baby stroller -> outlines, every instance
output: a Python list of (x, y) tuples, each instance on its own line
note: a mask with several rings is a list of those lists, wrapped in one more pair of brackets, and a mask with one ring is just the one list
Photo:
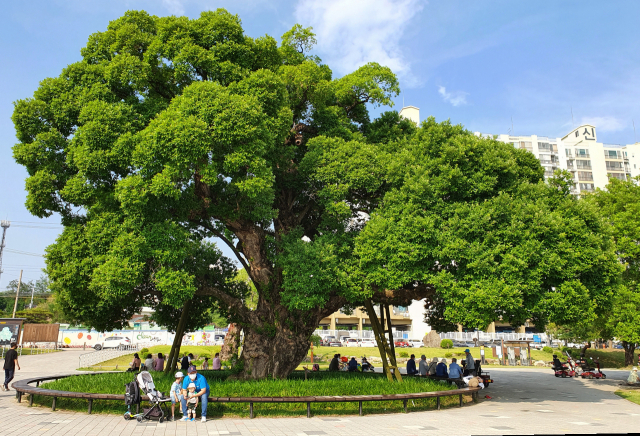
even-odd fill
[(162, 406), (163, 404), (171, 401), (170, 397), (166, 397), (156, 389), (153, 379), (150, 373), (146, 371), (142, 371), (136, 375), (135, 381), (142, 392), (147, 395), (149, 401), (152, 405), (152, 407), (143, 409), (143, 413), (139, 413), (132, 416), (129, 409), (125, 414), (125, 419), (131, 419), (135, 418), (139, 423), (146, 419), (149, 420), (158, 420), (161, 424), (164, 420), (165, 412)]

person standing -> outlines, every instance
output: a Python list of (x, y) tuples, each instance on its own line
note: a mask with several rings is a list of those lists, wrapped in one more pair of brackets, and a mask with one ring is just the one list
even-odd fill
[(422, 355), (419, 364), (419, 371), (418, 371), (420, 376), (427, 376), (429, 372), (429, 365), (426, 359), (426, 355)]
[(414, 375), (418, 372), (416, 368), (415, 359), (415, 355), (411, 354), (410, 358), (407, 362), (406, 367), (406, 374), (409, 375)]
[(10, 344), (10, 348), (7, 352), (5, 356), (5, 362), (3, 367), (5, 371), (5, 379), (4, 383), (2, 387), (4, 391), (10, 391), (8, 384), (13, 380), (15, 372), (15, 368), (20, 369), (18, 361), (18, 354), (16, 350), (17, 346), (15, 342)]
[(192, 364), (188, 369), (188, 377), (184, 379), (182, 389), (183, 387), (183, 397), (181, 401), (183, 416), (182, 421), (187, 421), (187, 404), (186, 400), (188, 392), (189, 385), (193, 383), (195, 387), (195, 397), (198, 397), (201, 404), (201, 421), (206, 422), (207, 407), (210, 390), (209, 384), (204, 376), (197, 373), (197, 368)]
[(185, 354), (181, 360), (181, 368), (179, 368), (183, 371), (187, 371), (189, 367), (189, 363), (190, 361), (188, 356), (185, 352)]
[(475, 376), (476, 375), (475, 370), (475, 362), (471, 354), (469, 349), (465, 349), (466, 358), (465, 359), (465, 366), (464, 375), (471, 375)]

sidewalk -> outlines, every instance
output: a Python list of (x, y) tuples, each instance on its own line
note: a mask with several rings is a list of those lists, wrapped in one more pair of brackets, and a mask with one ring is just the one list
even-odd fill
[[(122, 436), (201, 435), (372, 435), (423, 435), (500, 434), (637, 432), (640, 427), (640, 406), (613, 395), (618, 383), (626, 378), (627, 371), (606, 371), (608, 380), (557, 379), (548, 368), (524, 371), (491, 368), (489, 372), (496, 383), (481, 393), (493, 397), (478, 404), (438, 411), (412, 412), (405, 414), (358, 416), (354, 406), (354, 416), (306, 418), (301, 410), (300, 418), (259, 418), (259, 404), (255, 409), (258, 417), (252, 420), (227, 418), (213, 419), (205, 423), (175, 422), (159, 424), (155, 421), (139, 424), (135, 421), (124, 421), (122, 416), (102, 415), (59, 411), (53, 412), (48, 408), (40, 407), (28, 408), (28, 402), (17, 404), (14, 392), (0, 392), (0, 427), (4, 436), (23, 436), (28, 434), (93, 436), (114, 435)], [(50, 355), (28, 356), (20, 359), (23, 370), (18, 373), (19, 379), (37, 375), (73, 373), (79, 353), (75, 351), (64, 351)]]

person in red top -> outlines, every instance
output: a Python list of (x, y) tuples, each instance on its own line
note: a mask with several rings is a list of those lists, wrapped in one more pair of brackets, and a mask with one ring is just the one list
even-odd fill
[(17, 345), (15, 342), (10, 344), (10, 350), (8, 350), (5, 356), (5, 361), (3, 367), (5, 371), (5, 381), (1, 388), (5, 391), (9, 391), (9, 383), (13, 380), (16, 366), (20, 371), (20, 367), (18, 361), (18, 355), (16, 349)]

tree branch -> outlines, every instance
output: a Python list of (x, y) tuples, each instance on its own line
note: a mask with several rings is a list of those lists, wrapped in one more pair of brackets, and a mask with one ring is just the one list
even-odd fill
[(228, 306), (230, 310), (248, 322), (254, 323), (258, 323), (258, 321), (251, 310), (246, 307), (240, 298), (234, 297), (215, 287), (205, 285), (198, 288), (195, 295), (204, 296), (212, 296)]
[[(202, 223), (203, 226), (217, 237), (227, 244), (229, 248), (233, 251), (247, 273), (248, 277), (251, 279), (255, 287), (255, 283), (251, 275), (251, 271), (246, 261), (231, 241), (227, 238), (220, 232), (213, 228), (207, 220)], [(256, 290), (258, 289), (256, 285)]]

